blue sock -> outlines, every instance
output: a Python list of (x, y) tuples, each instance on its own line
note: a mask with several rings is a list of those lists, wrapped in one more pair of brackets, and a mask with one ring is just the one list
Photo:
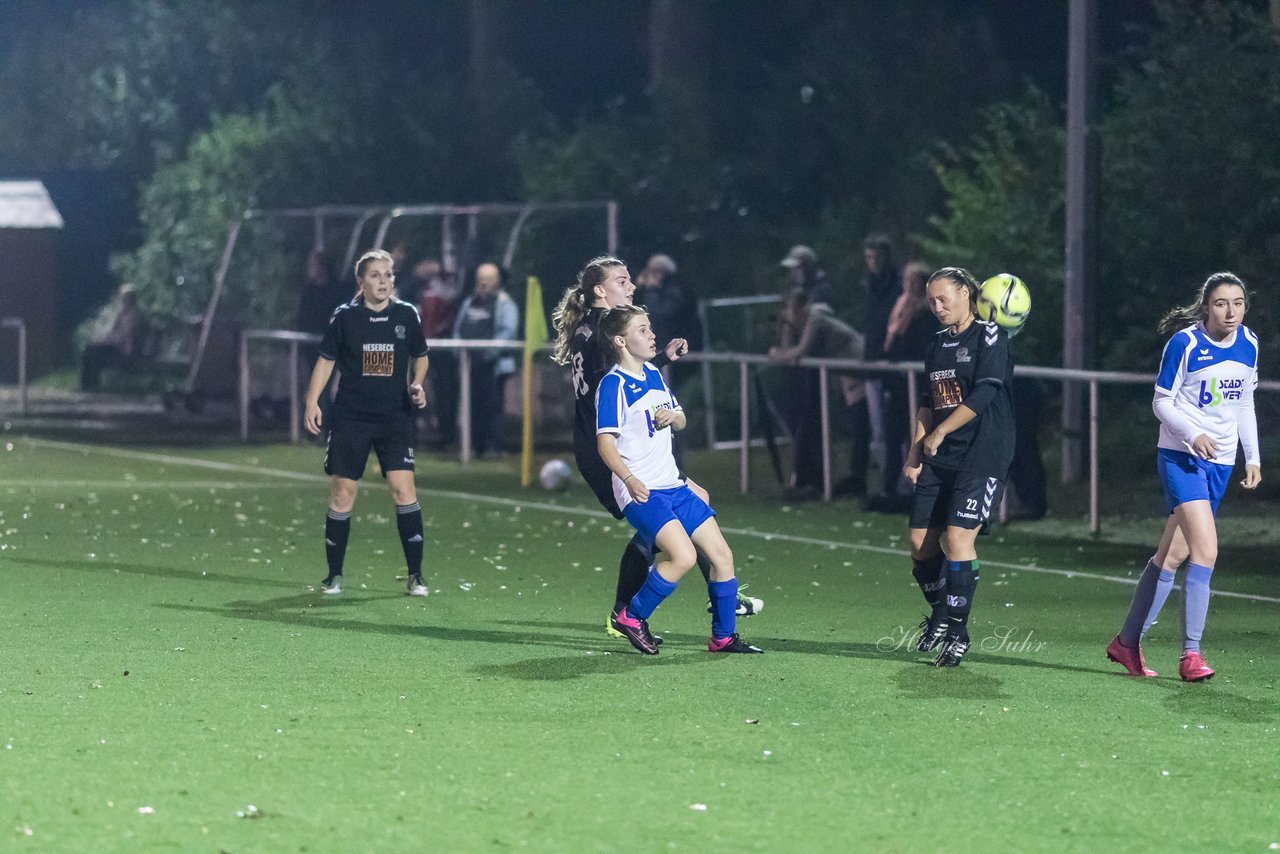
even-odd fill
[(1184, 651), (1200, 651), (1200, 644), (1207, 615), (1210, 591), (1210, 580), (1213, 568), (1189, 562), (1187, 569), (1183, 591), (1184, 607), (1184, 624), (1185, 630)]
[(736, 632), (736, 613), (739, 584), (735, 577), (725, 581), (708, 581), (707, 585), (712, 611), (712, 637), (717, 639), (731, 637)]
[(1160, 567), (1155, 564), (1153, 560), (1149, 560), (1140, 577), (1127, 615), (1119, 635), (1121, 644), (1129, 648), (1135, 648), (1139, 646), (1142, 635), (1149, 626), (1144, 626), (1144, 619), (1154, 621), (1154, 613), (1159, 613), (1157, 608), (1153, 614), (1153, 605), (1161, 572)]
[(1156, 622), (1159, 614), (1173, 588), (1175, 576), (1174, 570), (1161, 569), (1155, 590), (1151, 608), (1143, 624), (1142, 635), (1144, 636)]
[(639, 591), (633, 597), (627, 607), (627, 614), (634, 618), (647, 620), (653, 612), (676, 588), (677, 584), (662, 578), (655, 568), (651, 568), (644, 584)]

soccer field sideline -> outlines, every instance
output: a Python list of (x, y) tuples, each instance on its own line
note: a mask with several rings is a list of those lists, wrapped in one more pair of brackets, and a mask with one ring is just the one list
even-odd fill
[[(327, 484), (328, 478), (323, 475), (209, 460), (194, 459), (164, 454), (107, 446), (25, 437), (19, 440), (35, 446), (224, 472), (256, 475), (295, 482)], [(613, 518), (600, 510), (448, 490), (436, 490), (419, 486), (419, 493), (425, 496), (469, 501), (605, 519)], [(843, 549), (898, 556), (906, 559), (908, 552), (902, 549), (741, 528), (723, 527), (725, 534), (775, 541), (790, 542), (833, 549)], [(1061, 569), (1030, 564), (983, 560), (981, 565), (988, 567), (1136, 586), (1137, 578)], [(0, 481), (0, 487), (17, 486), (21, 487), (71, 485), (99, 488), (131, 486), (141, 488), (177, 485), (153, 481), (92, 482), (88, 481), (49, 481), (35, 482), (27, 479), (20, 481)], [(1280, 604), (1280, 597), (1242, 593), (1213, 588), (1211, 596), (1275, 604)], [(272, 484), (269, 480), (261, 483), (197, 481), (186, 484), (199, 484), (200, 488), (279, 487), (285, 484)]]

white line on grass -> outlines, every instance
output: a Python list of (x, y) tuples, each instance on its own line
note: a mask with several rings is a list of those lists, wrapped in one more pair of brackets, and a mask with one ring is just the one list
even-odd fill
[(16, 488), (23, 489), (48, 488), (69, 489), (186, 489), (220, 489), (231, 490), (252, 488), (257, 489), (296, 489), (298, 484), (289, 482), (253, 481), (189, 481), (185, 480), (167, 481), (145, 480), (74, 480), (27, 479), (25, 480), (0, 480), (0, 489)]
[[(293, 471), (198, 459), (125, 449), (29, 438), (23, 440), (34, 445), (84, 453), (92, 453), (167, 464), (288, 479), (297, 482), (327, 483), (328, 477)], [(538, 510), (612, 520), (613, 516), (601, 510), (563, 506), (544, 502), (505, 498), (444, 490), (418, 489), (420, 493), (427, 496)], [(723, 532), (734, 535), (823, 547), (830, 549), (847, 549), (903, 557), (908, 556), (905, 550), (773, 532), (763, 532), (749, 529), (724, 527)], [(1133, 585), (1138, 581), (1134, 578), (994, 561), (983, 560), (981, 565), (1018, 571)], [(1245, 600), (1280, 604), (1280, 598), (1212, 589), (1211, 595)], [(247, 483), (248, 488), (267, 484)]]

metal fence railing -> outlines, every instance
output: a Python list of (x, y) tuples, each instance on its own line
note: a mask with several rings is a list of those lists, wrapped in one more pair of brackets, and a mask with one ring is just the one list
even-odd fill
[[(1152, 385), (1154, 376), (1142, 373), (1087, 371), (1035, 366), (1015, 366), (1015, 375), (1069, 383), (1085, 383), (1088, 390), (1088, 437), (1089, 517), (1090, 531), (1100, 531), (1099, 504), (1100, 476), (1099, 453), (1099, 389), (1101, 385)], [(821, 434), (824, 501), (832, 499), (830, 372), (837, 371), (870, 375), (888, 373), (906, 374), (908, 387), (906, 418), (913, 424), (918, 400), (917, 374), (925, 369), (922, 362), (871, 362), (845, 359), (805, 358), (794, 364), (819, 371)], [(712, 449), (737, 449), (739, 456), (739, 488), (744, 495), (750, 490), (750, 454), (759, 443), (751, 439), (750, 367), (776, 364), (761, 354), (700, 352), (687, 354), (682, 360), (703, 365), (726, 364), (737, 366), (738, 439), (711, 442)], [(240, 399), (241, 439), (249, 439), (249, 342), (288, 342), (290, 349), (290, 439), (300, 440), (300, 420), (298, 344), (319, 342), (319, 336), (293, 332), (264, 330), (242, 332), (240, 348)], [(459, 436), (463, 463), (471, 460), (470, 413), (469, 407), (471, 376), (469, 352), (477, 349), (522, 351), (521, 341), (429, 339), (429, 347), (458, 351), (460, 376), (459, 411)], [(1269, 393), (1280, 392), (1280, 380), (1262, 380), (1258, 390)]]

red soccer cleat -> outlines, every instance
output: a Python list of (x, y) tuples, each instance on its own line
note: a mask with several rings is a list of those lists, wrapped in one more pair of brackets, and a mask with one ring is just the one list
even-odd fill
[(1183, 681), (1194, 682), (1203, 682), (1215, 676), (1215, 671), (1207, 666), (1200, 652), (1196, 651), (1187, 651), (1181, 657), (1179, 667), (1180, 676)]
[(1140, 647), (1136, 648), (1131, 648), (1122, 644), (1118, 634), (1110, 643), (1106, 651), (1106, 658), (1121, 665), (1127, 670), (1129, 675), (1137, 677), (1152, 677), (1159, 676), (1157, 672), (1147, 667)]

